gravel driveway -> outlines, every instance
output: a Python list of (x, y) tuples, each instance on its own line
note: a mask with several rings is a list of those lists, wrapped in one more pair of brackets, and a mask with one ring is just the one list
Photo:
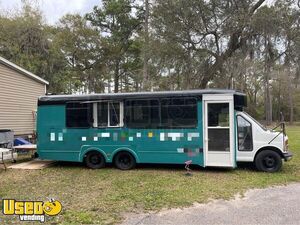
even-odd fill
[(271, 224), (281, 224), (285, 225), (300, 224), (300, 183), (285, 186), (273, 187), (265, 189), (248, 190), (243, 198), (238, 198), (228, 201), (222, 200), (218, 200), (205, 204), (197, 204), (191, 207), (182, 209), (175, 209), (165, 210), (158, 213), (138, 214), (127, 214), (123, 224), (129, 225), (154, 224), (173, 224), (171, 225), (180, 224), (204, 224), (206, 225), (211, 224), (215, 225), (220, 224), (260, 224), (264, 225)]

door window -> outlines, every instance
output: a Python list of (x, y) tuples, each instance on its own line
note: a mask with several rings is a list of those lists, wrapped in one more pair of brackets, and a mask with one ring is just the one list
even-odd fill
[(227, 103), (209, 103), (208, 106), (208, 127), (229, 127), (229, 104)]
[(208, 103), (207, 108), (208, 106), (208, 151), (216, 151), (229, 152), (230, 150), (230, 140), (229, 113), (229, 103)]
[(238, 137), (239, 151), (251, 151), (253, 150), (252, 127), (251, 123), (241, 116), (237, 116), (238, 132)]

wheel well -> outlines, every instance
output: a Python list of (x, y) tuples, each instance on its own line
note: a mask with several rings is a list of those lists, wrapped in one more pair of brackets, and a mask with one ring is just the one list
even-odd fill
[(121, 150), (117, 152), (116, 152), (113, 157), (112, 161), (114, 164), (116, 156), (120, 153), (124, 152), (130, 154), (135, 160), (136, 161), (137, 160), (135, 156), (134, 157), (134, 153), (133, 155), (130, 151), (126, 150)]
[(254, 159), (255, 161), (255, 159), (259, 153), (265, 150), (269, 150), (273, 151), (277, 153), (283, 158), (284, 158), (283, 154), (278, 148), (271, 146), (265, 146), (267, 147), (263, 147), (257, 151)]

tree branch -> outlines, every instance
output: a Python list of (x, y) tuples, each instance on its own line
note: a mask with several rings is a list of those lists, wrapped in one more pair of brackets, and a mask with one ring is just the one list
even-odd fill
[(266, 1), (264, 0), (259, 0), (251, 9), (250, 7), (249, 14), (251, 17), (257, 9)]

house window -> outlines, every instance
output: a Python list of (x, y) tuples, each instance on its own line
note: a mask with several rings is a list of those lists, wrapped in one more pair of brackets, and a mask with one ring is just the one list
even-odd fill
[(238, 139), (239, 151), (252, 151), (253, 149), (253, 144), (252, 131), (252, 127), (251, 123), (241, 116), (237, 116), (238, 132)]
[(72, 128), (86, 128), (91, 127), (93, 122), (92, 113), (92, 104), (85, 104), (77, 102), (75, 103), (67, 103), (66, 106), (66, 126)]

